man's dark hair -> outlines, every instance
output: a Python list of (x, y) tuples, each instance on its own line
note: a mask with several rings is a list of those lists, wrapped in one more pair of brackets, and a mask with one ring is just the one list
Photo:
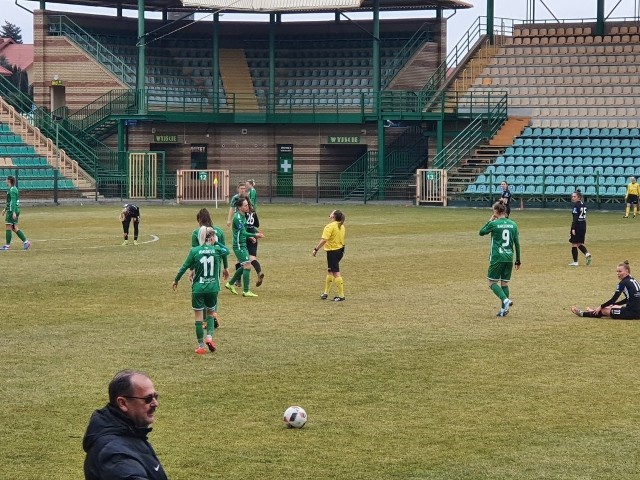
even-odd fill
[(7, 179), (11, 185), (11, 186), (15, 186), (16, 180), (14, 176), (11, 175), (7, 177)]
[(134, 391), (131, 379), (134, 375), (141, 375), (148, 378), (148, 375), (144, 372), (132, 370), (124, 370), (115, 374), (108, 387), (109, 397), (109, 404), (115, 407), (117, 407), (116, 399), (121, 396), (133, 396)]

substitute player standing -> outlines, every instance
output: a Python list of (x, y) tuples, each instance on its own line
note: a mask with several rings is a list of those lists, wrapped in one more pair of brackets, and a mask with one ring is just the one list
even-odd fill
[(638, 210), (638, 201), (640, 193), (640, 185), (636, 181), (636, 177), (631, 177), (631, 181), (627, 187), (627, 191), (625, 196), (626, 208), (625, 214), (622, 218), (628, 218), (630, 211), (631, 206), (633, 205), (633, 218), (637, 218), (636, 217)]
[(14, 176), (8, 176), (6, 182), (8, 188), (5, 209), (1, 212), (5, 215), (6, 235), (6, 243), (0, 250), (9, 250), (12, 239), (12, 232), (16, 233), (23, 243), (23, 249), (28, 250), (31, 244), (24, 234), (19, 228), (18, 224), (20, 212), (20, 207), (19, 192), (16, 186), (16, 180)]
[(120, 214), (120, 221), (122, 222), (124, 235), (124, 241), (122, 245), (128, 245), (129, 228), (132, 220), (134, 224), (134, 240), (133, 244), (137, 246), (138, 244), (139, 227), (140, 219), (140, 211), (139, 207), (134, 204), (125, 204)]
[(573, 217), (572, 222), (569, 241), (572, 246), (572, 254), (573, 262), (569, 263), (569, 266), (578, 266), (578, 248), (585, 256), (587, 265), (591, 264), (592, 259), (591, 255), (584, 244), (586, 235), (586, 222), (587, 208), (583, 202), (583, 197), (581, 192), (579, 189), (571, 194), (571, 201), (573, 202), (572, 213)]
[(519, 237), (518, 229), (515, 222), (506, 218), (506, 208), (504, 204), (498, 201), (493, 206), (493, 213), (489, 220), (481, 229), (479, 234), (483, 236), (491, 233), (491, 250), (489, 267), (487, 276), (490, 288), (501, 301), (501, 307), (496, 316), (503, 317), (507, 315), (513, 303), (510, 298), (509, 285), (514, 264), (514, 250), (515, 252), (515, 270), (519, 269), (521, 265)]

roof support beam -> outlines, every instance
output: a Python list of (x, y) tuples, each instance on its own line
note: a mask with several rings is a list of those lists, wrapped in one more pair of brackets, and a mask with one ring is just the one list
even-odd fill
[(146, 109), (144, 100), (145, 96), (141, 93), (145, 87), (145, 45), (146, 41), (145, 34), (145, 0), (138, 0), (138, 35), (137, 33), (138, 60), (136, 80), (136, 89), (138, 93), (138, 114), (142, 115), (146, 114)]

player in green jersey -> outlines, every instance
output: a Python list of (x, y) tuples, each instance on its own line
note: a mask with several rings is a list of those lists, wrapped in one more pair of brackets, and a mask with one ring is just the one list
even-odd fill
[(514, 221), (506, 218), (506, 204), (497, 201), (493, 206), (493, 213), (490, 219), (481, 229), (479, 233), (482, 236), (491, 234), (491, 250), (489, 267), (487, 276), (490, 288), (501, 301), (501, 307), (496, 316), (505, 317), (513, 303), (509, 297), (509, 283), (514, 263), (514, 251), (515, 253), (515, 270), (519, 269), (521, 264), (518, 228)]
[(236, 204), (239, 198), (243, 197), (246, 198), (246, 189), (245, 182), (238, 182), (237, 193), (231, 198), (230, 202), (230, 206), (227, 219), (227, 226), (231, 226), (233, 216), (237, 211)]
[[(213, 228), (216, 234), (218, 244), (226, 247), (224, 232), (219, 227), (213, 226), (211, 217), (209, 212), (205, 207), (197, 213), (196, 217), (199, 227), (193, 231), (191, 244), (192, 248), (200, 245), (198, 236), (201, 227), (204, 226)], [(223, 269), (223, 279), (226, 283), (229, 277), (228, 262), (228, 255), (222, 255)], [(219, 328), (219, 324), (217, 312), (213, 312), (214, 324), (214, 328)], [(193, 281), (193, 270), (191, 270), (189, 276), (190, 281)]]
[[(194, 270), (192, 286), (192, 306), (195, 316), (195, 328), (198, 345), (195, 352), (200, 355), (205, 353), (205, 344), (211, 352), (216, 351), (217, 347), (212, 339), (215, 327), (213, 313), (217, 311), (217, 296), (220, 289), (219, 278), (221, 261), (223, 256), (228, 254), (228, 249), (218, 243), (214, 228), (202, 226), (198, 232), (199, 245), (191, 249), (185, 261), (178, 271), (172, 285), (173, 290), (177, 290), (178, 282), (188, 269)], [(205, 318), (206, 309), (206, 339), (204, 335), (203, 322)]]
[(246, 193), (252, 208), (255, 211), (257, 211), (257, 192), (255, 188), (255, 180), (250, 179), (246, 181), (245, 188)]
[(236, 271), (231, 279), (225, 284), (225, 288), (229, 289), (233, 294), (238, 294), (233, 284), (241, 278), (243, 281), (243, 297), (258, 297), (249, 290), (250, 282), (250, 273), (252, 265), (250, 261), (250, 256), (247, 247), (247, 238), (253, 237), (256, 238), (263, 238), (262, 232), (252, 233), (248, 232), (246, 228), (246, 214), (249, 210), (249, 203), (246, 197), (239, 197), (236, 203), (236, 212), (233, 217), (233, 223), (232, 227), (233, 235), (233, 249), (238, 261), (242, 267)]
[(5, 216), (6, 236), (6, 244), (0, 249), (5, 251), (10, 249), (10, 246), (12, 238), (12, 232), (16, 233), (23, 243), (23, 249), (28, 250), (31, 244), (24, 234), (19, 228), (18, 224), (20, 212), (20, 207), (19, 192), (16, 186), (16, 180), (14, 176), (8, 176), (6, 182), (8, 188), (5, 209), (1, 212)]

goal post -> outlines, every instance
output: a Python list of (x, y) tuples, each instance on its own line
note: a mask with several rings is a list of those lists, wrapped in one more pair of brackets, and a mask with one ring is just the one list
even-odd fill
[(229, 170), (190, 170), (178, 170), (176, 173), (176, 203), (193, 202), (205, 203), (214, 202), (217, 208), (218, 201), (226, 205), (229, 200)]
[(443, 206), (447, 206), (447, 171), (443, 169), (418, 169), (416, 173), (416, 205), (427, 204), (439, 204)]

